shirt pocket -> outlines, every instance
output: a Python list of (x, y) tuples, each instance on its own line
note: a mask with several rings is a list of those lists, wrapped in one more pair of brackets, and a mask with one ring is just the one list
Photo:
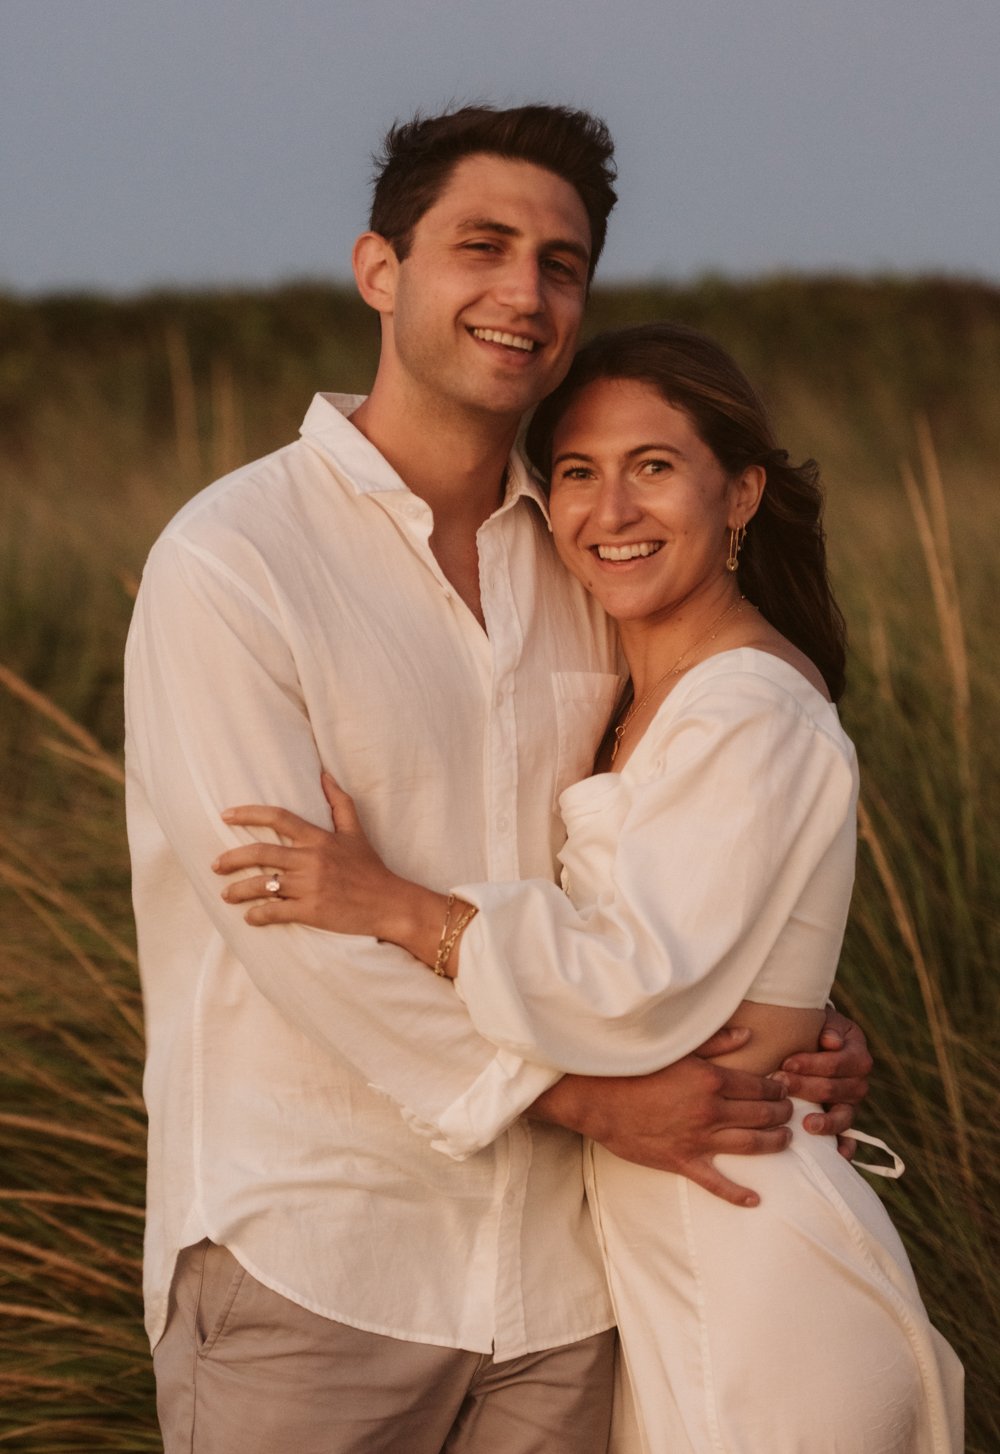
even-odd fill
[(621, 686), (621, 679), (616, 673), (584, 671), (552, 672), (556, 727), (556, 765), (553, 807), (558, 810), (558, 800), (564, 789), (592, 773), (595, 755), (607, 726)]

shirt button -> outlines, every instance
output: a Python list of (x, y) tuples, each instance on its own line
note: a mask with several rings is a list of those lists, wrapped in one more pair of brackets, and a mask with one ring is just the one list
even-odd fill
[(497, 819), (497, 829), (502, 833), (506, 833), (510, 827), (510, 820), (509, 816), (505, 814), (501, 814)]

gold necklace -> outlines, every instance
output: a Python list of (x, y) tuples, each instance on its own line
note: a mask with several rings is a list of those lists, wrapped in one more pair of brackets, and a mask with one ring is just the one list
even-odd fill
[(718, 633), (718, 629), (726, 618), (735, 611), (740, 614), (745, 597), (741, 595), (738, 600), (730, 604), (711, 624), (705, 634), (698, 638), (686, 648), (669, 669), (657, 679), (649, 690), (638, 703), (633, 701), (622, 720), (614, 727), (614, 741), (611, 753), (611, 764), (615, 761), (624, 734), (633, 719), (646, 704), (661, 685), (672, 675), (677, 675), (687, 658), (699, 647), (710, 641), (714, 641)]

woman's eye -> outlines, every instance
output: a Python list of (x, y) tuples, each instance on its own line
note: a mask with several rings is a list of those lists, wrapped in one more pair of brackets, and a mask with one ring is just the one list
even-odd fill
[(668, 471), (672, 468), (670, 460), (655, 458), (643, 460), (640, 466), (640, 472), (647, 475), (656, 475)]

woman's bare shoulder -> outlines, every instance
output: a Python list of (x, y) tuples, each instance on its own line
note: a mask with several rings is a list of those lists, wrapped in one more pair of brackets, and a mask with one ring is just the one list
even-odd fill
[(758, 617), (757, 629), (741, 645), (764, 652), (784, 661), (796, 670), (827, 700), (831, 700), (827, 685), (817, 666), (800, 650), (766, 621)]

